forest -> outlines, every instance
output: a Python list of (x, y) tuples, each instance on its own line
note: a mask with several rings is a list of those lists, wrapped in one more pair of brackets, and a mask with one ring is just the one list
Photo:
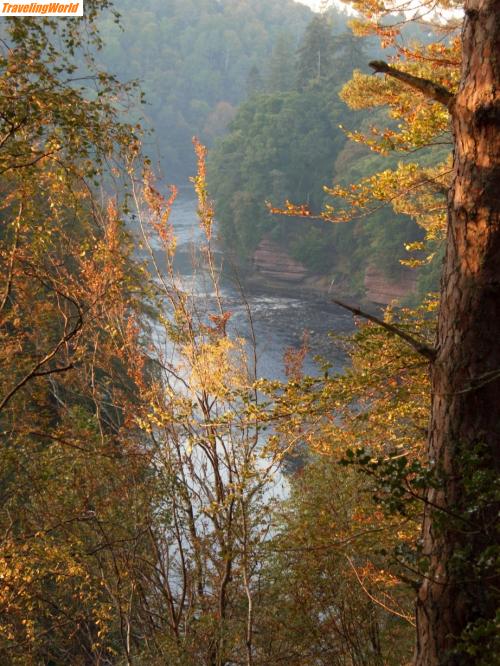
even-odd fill
[(317, 12), (292, 0), (147, 0), (139, 6), (127, 0), (85, 0), (83, 18), (19, 16), (0, 19), (0, 665), (10, 666), (494, 666), (500, 655), (499, 609), (500, 271), (500, 6), (498, 0), (321, 2)]
[[(312, 274), (328, 276), (349, 295), (363, 296), (363, 277), (374, 259), (388, 278), (398, 278), (407, 263), (424, 258), (420, 244), (426, 237), (424, 221), (403, 206), (379, 205), (361, 220), (353, 219), (350, 225), (324, 225), (320, 211), (341, 202), (335, 191), (324, 191), (333, 182), (344, 188), (364, 177), (378, 179), (378, 172), (397, 170), (403, 163), (408, 172), (426, 167), (432, 169), (444, 162), (449, 154), (449, 137), (442, 127), (442, 140), (421, 147), (418, 163), (410, 150), (395, 152), (390, 145), (390, 134), (375, 151), (373, 144), (349, 141), (348, 132), (381, 132), (388, 119), (391, 132), (398, 125), (387, 118), (385, 110), (358, 113), (353, 120), (347, 84), (354, 70), (367, 74), (369, 60), (383, 53), (370, 36), (355, 37), (345, 23), (345, 17), (330, 12), (314, 19), (307, 28), (295, 54), (288, 41), (278, 41), (268, 64), (267, 89), (264, 83), (240, 108), (229, 126), (230, 132), (218, 144), (209, 161), (209, 187), (215, 203), (222, 241), (242, 269), (251, 272), (253, 255), (261, 240), (271, 238)], [(416, 277), (417, 300), (438, 287), (440, 254), (439, 242), (432, 244), (427, 234), (427, 256), (433, 255), (434, 260), (423, 261)], [(307, 225), (298, 217), (285, 220), (279, 215), (273, 215), (268, 204), (280, 211), (289, 200), (306, 205), (311, 215)], [(427, 44), (430, 36), (422, 27), (404, 24), (401, 39)], [(417, 254), (404, 250), (409, 244)]]
[(252, 72), (263, 70), (278, 38), (286, 39), (292, 51), (313, 14), (307, 7), (288, 0), (258, 0), (236, 2), (225, 0), (146, 0), (139, 6), (130, 0), (121, 0), (116, 6), (121, 19), (117, 24), (112, 15), (104, 14), (99, 18), (99, 29), (104, 43), (98, 59), (103, 67), (125, 81), (136, 79), (145, 95), (145, 106), (134, 111), (140, 116), (144, 127), (155, 132), (143, 140), (143, 149), (160, 168), (167, 181), (184, 182), (193, 174), (196, 164), (191, 147), (191, 137), (196, 134), (208, 147), (221, 135), (252, 87)]

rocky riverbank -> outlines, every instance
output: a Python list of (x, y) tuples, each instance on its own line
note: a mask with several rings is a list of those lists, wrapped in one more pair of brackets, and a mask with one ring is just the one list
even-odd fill
[(250, 269), (243, 276), (245, 285), (251, 288), (265, 290), (292, 296), (303, 296), (309, 293), (316, 295), (330, 295), (338, 298), (351, 299), (378, 306), (383, 306), (403, 300), (413, 293), (416, 287), (416, 273), (408, 269), (402, 270), (396, 278), (387, 277), (381, 267), (372, 264), (366, 268), (364, 278), (364, 290), (354, 294), (352, 287), (345, 282), (329, 276), (312, 274), (302, 263), (291, 257), (285, 249), (269, 238), (265, 238), (259, 244), (253, 255)]

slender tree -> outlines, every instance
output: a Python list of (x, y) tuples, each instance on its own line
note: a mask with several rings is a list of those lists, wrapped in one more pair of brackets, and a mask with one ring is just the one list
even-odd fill
[(246, 93), (247, 97), (251, 97), (252, 95), (256, 94), (262, 90), (263, 86), (263, 82), (261, 74), (259, 69), (256, 64), (253, 64), (248, 73), (246, 83)]

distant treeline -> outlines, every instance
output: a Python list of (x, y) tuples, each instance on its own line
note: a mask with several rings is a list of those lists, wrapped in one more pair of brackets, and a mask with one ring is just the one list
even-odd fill
[(109, 14), (99, 22), (105, 50), (99, 56), (102, 63), (122, 80), (139, 79), (146, 103), (142, 110), (146, 127), (155, 129), (146, 146), (153, 160), (160, 158), (165, 178), (170, 182), (184, 182), (195, 168), (191, 139), (194, 134), (210, 147), (216, 137), (223, 133), (240, 103), (245, 100), (252, 88), (255, 72), (267, 72), (273, 49), (281, 36), (294, 51), (313, 14), (306, 6), (287, 0), (147, 0), (139, 4), (131, 0), (121, 0), (117, 8), (121, 16), (119, 27)]

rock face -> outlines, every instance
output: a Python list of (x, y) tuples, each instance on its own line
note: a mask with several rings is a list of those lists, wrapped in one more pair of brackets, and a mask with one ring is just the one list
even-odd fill
[(387, 305), (394, 301), (398, 301), (410, 295), (414, 290), (416, 286), (416, 279), (415, 272), (408, 269), (402, 273), (398, 278), (394, 280), (390, 279), (386, 276), (381, 268), (372, 265), (367, 268), (365, 273), (364, 284), (366, 291), (366, 299), (374, 303), (382, 305)]
[[(303, 264), (290, 256), (286, 250), (269, 238), (263, 238), (253, 254), (252, 263), (253, 273), (252, 280), (258, 285), (277, 288), (295, 285), (300, 289), (322, 293), (330, 293), (332, 289), (336, 293), (349, 293), (349, 286), (338, 283), (325, 276), (311, 274)], [(414, 290), (416, 286), (416, 277), (415, 272), (408, 269), (401, 272), (397, 279), (389, 279), (381, 268), (375, 265), (371, 265), (366, 269), (364, 278), (365, 300), (371, 303), (384, 306), (409, 296)]]
[(286, 251), (273, 241), (269, 239), (263, 239), (259, 244), (253, 255), (253, 267), (256, 272), (266, 278), (288, 282), (298, 283), (303, 281), (308, 273), (307, 268), (300, 262), (290, 257)]

